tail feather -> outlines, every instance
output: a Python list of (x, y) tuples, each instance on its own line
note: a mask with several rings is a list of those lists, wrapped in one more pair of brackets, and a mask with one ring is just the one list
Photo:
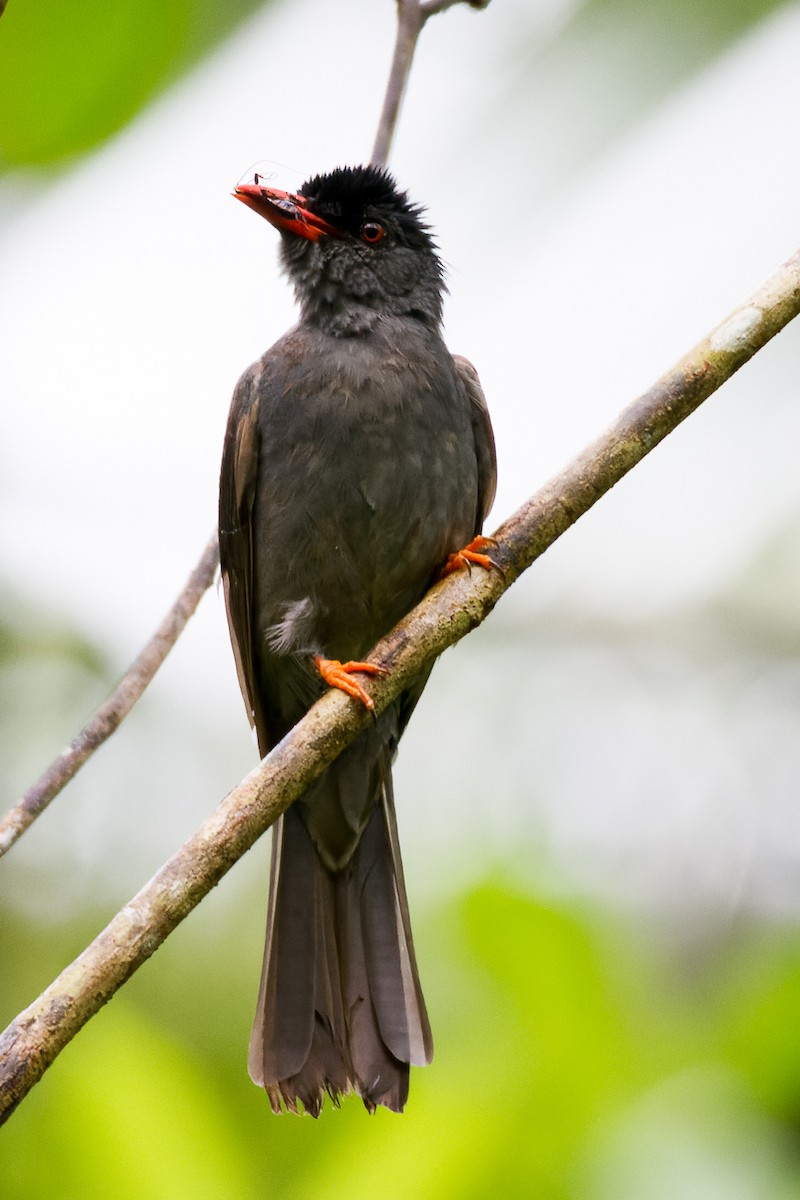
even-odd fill
[(394, 820), (390, 778), (384, 789), (381, 805), (376, 808), (362, 838), (362, 851), (354, 865), (362, 937), (373, 1008), (383, 1042), (396, 1059), (411, 1065), (427, 1065), (432, 1057), (432, 1038), (416, 968), (407, 902)]
[[(258, 1019), (252, 1029), (248, 1067), (253, 1080), (263, 1086), (271, 1075), (277, 1078), (294, 1075), (308, 1058), (313, 1035), (313, 1012), (298, 1000), (305, 995), (313, 994), (316, 935), (314, 895), (303, 894), (302, 883), (307, 879), (314, 885), (313, 850), (294, 820), (283, 817), (276, 826), (273, 842), (266, 944), (258, 1001)], [(277, 988), (279, 980), (283, 994), (289, 1001), (278, 1004)], [(295, 947), (301, 943), (310, 947), (309, 954), (298, 954)], [(282, 870), (283, 857), (293, 864), (292, 870)]]
[(391, 773), (387, 771), (382, 796), (383, 817), (391, 862), (384, 860), (395, 899), (395, 913), (398, 926), (398, 947), (405, 1005), (409, 1019), (407, 1025), (408, 1041), (407, 1045), (408, 1061), (411, 1065), (424, 1066), (429, 1064), (433, 1057), (433, 1041), (425, 1003), (418, 974), (396, 821)]
[(298, 1102), (315, 1117), (320, 1112), (326, 1091), (336, 1103), (352, 1086), (371, 1112), (378, 1104), (401, 1112), (408, 1095), (409, 1064), (424, 1065), (432, 1058), (432, 1038), (417, 974), (395, 824), (388, 764), (381, 785), (381, 793), (350, 863), (336, 874), (323, 865), (299, 812), (293, 808), (285, 814), (275, 832), (267, 939), (258, 1006), (250, 1043), (250, 1075), (266, 1090), (274, 1110), (297, 1111)]

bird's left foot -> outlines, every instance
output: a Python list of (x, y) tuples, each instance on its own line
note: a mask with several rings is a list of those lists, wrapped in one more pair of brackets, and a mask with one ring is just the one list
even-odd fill
[(487, 570), (494, 569), (504, 574), (503, 569), (486, 551), (497, 546), (496, 539), (478, 536), (462, 549), (449, 555), (439, 573), (438, 579), (443, 578), (452, 572), (463, 569), (471, 570), (473, 563)]
[(352, 697), (361, 701), (369, 711), (374, 711), (374, 702), (359, 682), (351, 677), (353, 673), (364, 673), (375, 676), (384, 676), (389, 673), (385, 668), (373, 663), (350, 661), (342, 664), (339, 660), (327, 659), (320, 655), (314, 655), (314, 664), (325, 682), (330, 686), (343, 691)]

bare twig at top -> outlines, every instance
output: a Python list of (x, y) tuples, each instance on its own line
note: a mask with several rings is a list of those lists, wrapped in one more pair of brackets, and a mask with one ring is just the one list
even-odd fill
[(397, 0), (397, 27), (394, 51), (383, 105), (371, 158), (373, 164), (381, 166), (387, 163), (420, 32), (429, 18), (459, 3), (467, 3), (474, 8), (486, 8), (490, 0)]

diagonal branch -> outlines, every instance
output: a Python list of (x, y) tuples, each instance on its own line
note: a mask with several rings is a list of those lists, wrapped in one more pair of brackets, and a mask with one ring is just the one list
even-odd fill
[(68, 746), (26, 792), (18, 804), (7, 812), (0, 822), (0, 858), (15, 843), (91, 756), (119, 726), (141, 696), (168, 655), (213, 580), (219, 561), (217, 538), (214, 534), (177, 599), (150, 640), (137, 657), (117, 687)]
[[(372, 659), (391, 669), (388, 677), (368, 683), (378, 712), (407, 687), (421, 669), (486, 618), (503, 592), (539, 555), (726, 380), (800, 312), (800, 250), (770, 276), (760, 288), (643, 395), (625, 409), (615, 423), (499, 528), (494, 554), (503, 572), (456, 573), (445, 578), (375, 649)], [(240, 785), (229, 794), (210, 817), (93, 942), (0, 1036), (0, 1123), (6, 1119), (76, 1033), (150, 955), (265, 830), (371, 719), (364, 709), (338, 691), (330, 691)]]

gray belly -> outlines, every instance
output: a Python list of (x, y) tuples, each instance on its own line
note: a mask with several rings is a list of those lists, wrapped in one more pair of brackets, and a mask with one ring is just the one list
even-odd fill
[(256, 597), (262, 658), (318, 652), (334, 658), (359, 658), (420, 599), (448, 554), (474, 535), (477, 503), (477, 470), (468, 401), (447, 377), (431, 390), (402, 385), (401, 377), (379, 395), (369, 385), (355, 391), (331, 386), (310, 406), (294, 391), (266, 407), (262, 417), (256, 528), (260, 531), (255, 553)]

